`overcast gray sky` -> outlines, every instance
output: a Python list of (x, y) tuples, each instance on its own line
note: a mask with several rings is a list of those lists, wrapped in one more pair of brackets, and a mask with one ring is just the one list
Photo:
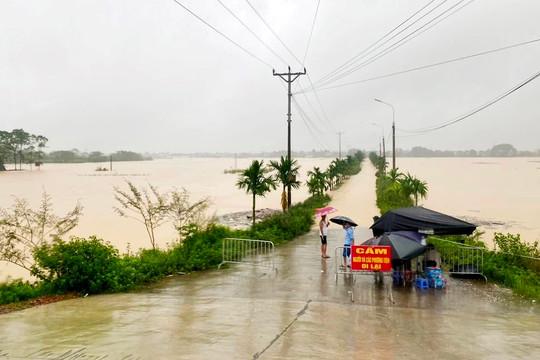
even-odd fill
[[(540, 80), (536, 79), (513, 91), (521, 84), (535, 77), (540, 68), (540, 39), (540, 0), (294, 0), (114, 0), (0, 0), (0, 130), (21, 129), (50, 138), (48, 151), (73, 149), (108, 152), (127, 150), (142, 152), (236, 152), (286, 150), (287, 146), (287, 96), (285, 82), (271, 73), (273, 68), (279, 73), (308, 70), (293, 83), (294, 99), (292, 110), (292, 150), (338, 150), (340, 133), (342, 150), (353, 148), (376, 150), (383, 133), (391, 145), (392, 106), (374, 101), (375, 97), (393, 106), (396, 126), (396, 147), (406, 149), (419, 146), (442, 150), (472, 149), (483, 150), (500, 143), (510, 143), (520, 150), (540, 149)], [(528, 42), (508, 49), (378, 79), (366, 80)], [(446, 127), (420, 134), (416, 131), (448, 124), (495, 101), (492, 105)], [(209, 27), (200, 18), (234, 42), (237, 46)]]

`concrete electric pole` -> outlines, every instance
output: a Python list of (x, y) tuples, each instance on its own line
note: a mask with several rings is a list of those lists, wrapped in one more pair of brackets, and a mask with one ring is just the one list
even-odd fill
[[(288, 127), (288, 144), (287, 157), (291, 162), (291, 97), (292, 99), (291, 84), (301, 75), (306, 75), (306, 69), (301, 73), (292, 73), (289, 65), (287, 73), (277, 73), (273, 69), (273, 75), (278, 76), (288, 84), (288, 121), (287, 119)], [(287, 197), (288, 205), (288, 209), (291, 205), (291, 187), (292, 186), (288, 185), (288, 199)]]

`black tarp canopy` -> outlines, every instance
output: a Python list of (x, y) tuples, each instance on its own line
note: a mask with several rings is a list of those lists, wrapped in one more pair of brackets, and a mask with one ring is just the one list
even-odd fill
[(373, 232), (374, 236), (379, 236), (386, 232), (404, 230), (415, 231), (428, 235), (432, 234), (439, 235), (470, 235), (476, 229), (475, 225), (447, 215), (422, 207), (409, 207), (390, 210), (378, 219), (370, 228)]

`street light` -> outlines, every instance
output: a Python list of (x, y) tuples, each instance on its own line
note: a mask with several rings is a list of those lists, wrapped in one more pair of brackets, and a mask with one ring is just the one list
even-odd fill
[(392, 149), (393, 163), (393, 170), (397, 169), (396, 168), (395, 153), (395, 112), (394, 107), (390, 104), (386, 102), (379, 99), (373, 99), (376, 101), (387, 105), (391, 107), (392, 109), (393, 116), (392, 127), (392, 143), (393, 151)]

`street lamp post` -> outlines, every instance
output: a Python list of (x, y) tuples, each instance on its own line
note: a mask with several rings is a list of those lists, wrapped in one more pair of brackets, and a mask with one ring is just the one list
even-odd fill
[(394, 107), (390, 104), (386, 102), (379, 99), (373, 99), (376, 101), (387, 105), (391, 107), (392, 109), (393, 118), (392, 125), (392, 146), (393, 166), (393, 170), (397, 169), (396, 168), (395, 151), (395, 112)]

